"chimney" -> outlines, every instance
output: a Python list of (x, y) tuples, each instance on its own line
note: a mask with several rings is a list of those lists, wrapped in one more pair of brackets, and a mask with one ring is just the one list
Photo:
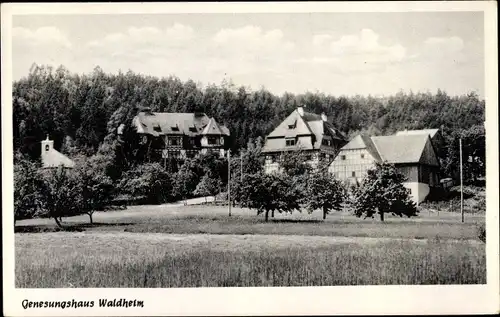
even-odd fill
[(300, 116), (303, 116), (304, 115), (304, 111), (303, 107), (298, 107), (297, 110)]
[(321, 113), (321, 117), (322, 121), (327, 122), (328, 120), (328, 119), (325, 113), (323, 113), (325, 112)]

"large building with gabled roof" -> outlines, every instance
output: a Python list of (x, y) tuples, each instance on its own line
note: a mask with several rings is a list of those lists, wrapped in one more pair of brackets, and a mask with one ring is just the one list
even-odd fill
[(374, 167), (374, 162), (386, 162), (394, 165), (399, 172), (404, 175), (407, 179), (405, 186), (410, 189), (413, 200), (417, 203), (422, 202), (427, 196), (432, 188), (439, 187), (439, 160), (429, 134), (425, 133), (417, 133), (413, 134), (409, 134), (385, 136), (375, 136), (371, 137), (363, 135), (358, 135), (342, 148), (337, 156), (330, 166), (328, 170), (338, 178), (353, 183), (360, 183), (366, 175), (367, 170)]
[[(133, 119), (133, 125), (140, 136), (140, 143), (149, 151), (155, 152), (163, 158), (183, 159), (193, 157), (199, 153), (217, 152), (222, 158), (228, 149), (230, 133), (227, 127), (217, 122), (214, 118), (210, 118), (204, 113), (175, 113), (153, 112), (146, 108), (139, 112)], [(123, 131), (123, 124), (118, 129), (119, 136)]]
[(339, 130), (334, 127), (325, 114), (320, 115), (305, 111), (303, 107), (298, 107), (273, 130), (266, 138), (262, 153), (265, 157), (265, 171), (268, 173), (279, 170), (281, 160), (284, 152), (297, 151), (301, 151), (306, 154), (308, 161), (313, 165), (317, 164), (321, 159), (332, 160), (340, 149), (346, 142), (346, 137)]

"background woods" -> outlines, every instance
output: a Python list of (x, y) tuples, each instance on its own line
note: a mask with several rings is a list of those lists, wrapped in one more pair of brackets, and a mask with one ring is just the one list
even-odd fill
[[(359, 132), (365, 132), (372, 135), (391, 134), (398, 130), (428, 128), (441, 128), (447, 146), (460, 134), (466, 136), (465, 147), (472, 146), (471, 152), (484, 157), (476, 144), (484, 142), (484, 116), (485, 102), (475, 93), (459, 96), (450, 96), (439, 90), (435, 93), (400, 93), (388, 97), (332, 96), (317, 92), (309, 92), (297, 95), (286, 93), (280, 96), (275, 95), (263, 88), (255, 91), (223, 81), (219, 86), (211, 85), (204, 88), (191, 80), (184, 82), (173, 76), (160, 78), (138, 74), (131, 71), (115, 75), (106, 73), (97, 66), (92, 73), (80, 75), (71, 73), (62, 66), (54, 70), (50, 67), (33, 65), (29, 75), (13, 84), (14, 147), (33, 158), (39, 155), (39, 141), (49, 134), (55, 142), (55, 147), (67, 152), (74, 148), (86, 155), (92, 155), (105, 143), (112, 144), (116, 139), (116, 130), (119, 124), (131, 120), (139, 108), (146, 106), (157, 112), (204, 112), (229, 128), (232, 137), (231, 150), (236, 151), (246, 146), (249, 140), (264, 136), (300, 104), (313, 113), (325, 112), (336, 127), (351, 136)], [(453, 169), (453, 164), (446, 164), (448, 169)]]

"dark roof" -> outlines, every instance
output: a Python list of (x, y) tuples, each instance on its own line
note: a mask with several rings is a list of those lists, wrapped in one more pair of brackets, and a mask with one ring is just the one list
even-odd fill
[(192, 113), (171, 113), (149, 112), (139, 112), (137, 116), (134, 119), (134, 123), (139, 133), (144, 133), (154, 135), (176, 134), (193, 136), (201, 133), (208, 124), (213, 121), (212, 125), (216, 125), (221, 134), (229, 135), (229, 131), (225, 126), (217, 124), (213, 118), (211, 120), (206, 114)]

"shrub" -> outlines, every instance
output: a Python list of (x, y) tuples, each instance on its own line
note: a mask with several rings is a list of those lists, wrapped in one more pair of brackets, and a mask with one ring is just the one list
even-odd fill
[(485, 243), (486, 243), (486, 229), (485, 224), (479, 224), (477, 228), (477, 233), (479, 240)]
[(124, 174), (120, 182), (119, 186), (122, 193), (129, 195), (133, 197), (138, 197), (142, 196), (146, 197), (146, 202), (151, 203), (163, 203), (172, 199), (172, 179), (170, 174), (158, 163), (147, 163), (138, 165)]
[(18, 156), (16, 160), (16, 164), (14, 166), (14, 221), (23, 219), (32, 218), (43, 212), (43, 201), (42, 190), (43, 182), (39, 173), (37, 164), (33, 162)]

